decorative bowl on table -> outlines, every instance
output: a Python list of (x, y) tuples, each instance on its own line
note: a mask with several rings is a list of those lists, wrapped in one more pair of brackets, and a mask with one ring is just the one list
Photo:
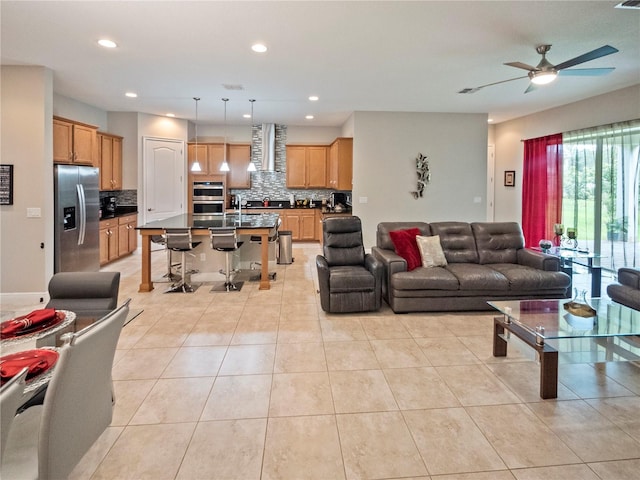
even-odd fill
[(553, 244), (551, 240), (543, 239), (539, 241), (539, 246), (542, 250), (542, 251), (546, 253), (552, 248)]

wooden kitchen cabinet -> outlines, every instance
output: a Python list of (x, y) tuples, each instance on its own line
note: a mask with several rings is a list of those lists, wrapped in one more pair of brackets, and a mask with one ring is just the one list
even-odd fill
[(137, 246), (137, 230), (135, 230), (137, 223), (137, 214), (118, 217), (118, 258), (129, 254), (136, 250)]
[(98, 166), (96, 157), (97, 127), (58, 117), (53, 117), (53, 163), (76, 164)]
[(316, 233), (316, 227), (317, 221), (316, 214), (316, 209), (310, 209), (306, 210), (302, 209), (294, 209), (290, 210), (285, 210), (283, 216), (283, 224), (281, 228), (283, 230), (290, 230), (292, 233), (292, 241), (313, 241), (317, 240)]
[(199, 172), (192, 172), (191, 169), (193, 163), (196, 159), (196, 144), (188, 144), (188, 165), (190, 174), (195, 176), (200, 175), (225, 174), (219, 170), (224, 160), (224, 144), (214, 144), (198, 143), (197, 148), (197, 158), (202, 170)]
[(118, 226), (118, 221), (115, 217), (114, 219), (102, 220), (101, 219), (99, 229), (100, 261), (100, 265), (103, 265), (120, 257), (118, 252), (119, 244), (118, 234), (119, 234)]
[(288, 188), (326, 188), (327, 178), (327, 146), (286, 146), (286, 182)]
[(337, 138), (331, 145), (329, 149), (329, 153), (327, 182), (326, 186), (331, 189), (338, 190), (352, 190), (353, 162), (353, 138)]
[(122, 137), (102, 132), (98, 132), (97, 137), (99, 166), (100, 170), (100, 190), (122, 190)]
[(227, 173), (227, 189), (246, 189), (251, 188), (251, 174), (247, 170), (248, 167), (251, 160), (251, 149), (250, 145), (227, 145), (227, 159), (230, 169)]

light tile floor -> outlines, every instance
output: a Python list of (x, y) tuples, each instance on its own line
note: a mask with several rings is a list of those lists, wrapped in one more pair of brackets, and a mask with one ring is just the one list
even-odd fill
[[(377, 313), (356, 315), (328, 315), (320, 310), (315, 269), (318, 245), (295, 245), (293, 265), (279, 266), (270, 291), (259, 291), (257, 282), (247, 282), (239, 293), (209, 293), (210, 285), (202, 285), (194, 294), (163, 294), (166, 285), (157, 283), (153, 293), (138, 293), (140, 256), (135, 254), (104, 269), (122, 271), (121, 299), (132, 297), (132, 307), (145, 310), (122, 331), (113, 371), (116, 399), (114, 422), (74, 471), (72, 479), (422, 479), (475, 480), (594, 479), (619, 480), (640, 478), (640, 366), (631, 362), (561, 364), (558, 400), (541, 400), (538, 395), (539, 369), (530, 350), (514, 342), (506, 359), (492, 357), (492, 312), (396, 315), (386, 306)], [(161, 275), (165, 254), (154, 252), (154, 271)]]

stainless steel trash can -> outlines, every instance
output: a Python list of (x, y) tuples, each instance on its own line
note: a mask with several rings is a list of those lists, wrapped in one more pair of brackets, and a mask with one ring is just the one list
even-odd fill
[(277, 261), (278, 264), (289, 264), (293, 263), (292, 250), (292, 231), (280, 230), (278, 232), (278, 247), (277, 254), (278, 252)]

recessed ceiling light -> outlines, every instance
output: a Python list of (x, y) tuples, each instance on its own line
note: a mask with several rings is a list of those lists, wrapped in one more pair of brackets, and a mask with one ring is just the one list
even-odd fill
[(310, 96), (307, 98), (311, 101), (318, 101), (319, 99), (319, 97), (314, 95)]
[(267, 51), (267, 47), (263, 44), (258, 43), (253, 45), (252, 46), (251, 48), (254, 52), (259, 53), (263, 53)]
[(128, 92), (124, 94), (126, 95), (125, 96), (129, 97), (130, 98), (137, 98), (138, 95), (136, 93), (132, 92)]
[(488, 118), (488, 123), (494, 122), (493, 121), (493, 119), (492, 118)]
[(117, 45), (114, 41), (107, 39), (100, 39), (99, 41), (98, 39), (98, 44), (103, 47), (108, 48), (115, 48), (118, 46)]
[(251, 114), (243, 114), (243, 118), (249, 119), (251, 118)]
[(171, 113), (167, 113), (166, 116), (169, 117), (173, 117), (171, 118), (175, 117), (175, 114)]
[(310, 120), (314, 119), (314, 116), (312, 115), (307, 115), (306, 114), (305, 119)]

